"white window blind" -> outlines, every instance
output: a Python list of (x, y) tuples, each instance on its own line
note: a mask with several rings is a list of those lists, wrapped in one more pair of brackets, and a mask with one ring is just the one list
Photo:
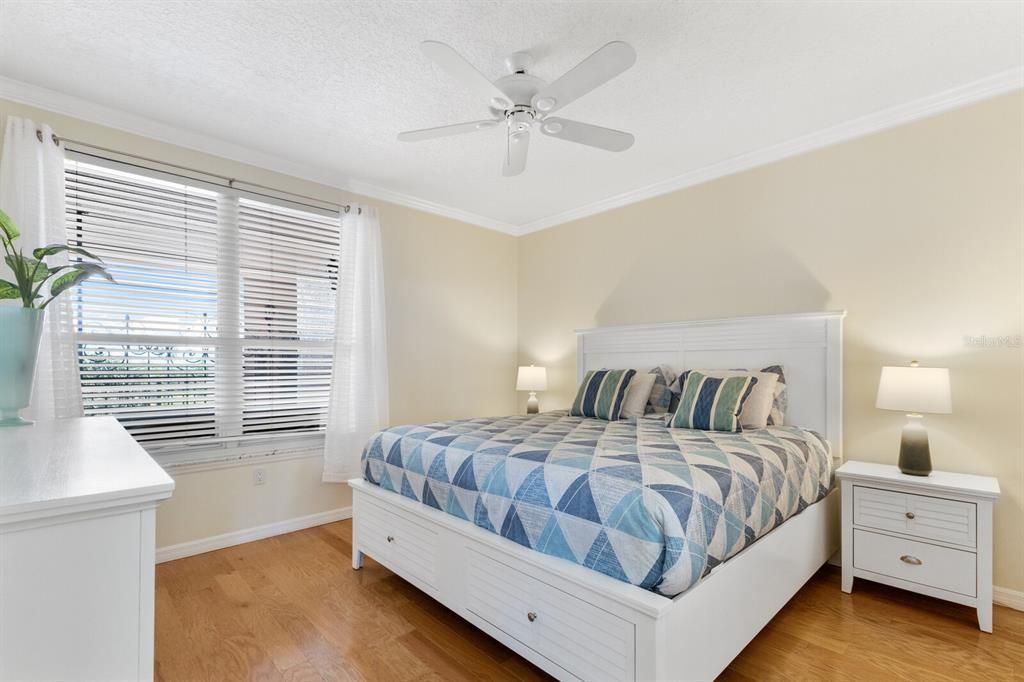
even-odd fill
[(68, 242), (103, 258), (118, 284), (87, 279), (74, 292), (84, 410), (87, 415), (112, 414), (150, 451), (161, 452), (183, 448), (228, 449), (256, 439), (275, 441), (320, 432), (325, 426), (330, 377), (339, 240), (337, 216), (254, 199), (235, 192), (171, 177), (69, 158), (66, 164)]
[(242, 431), (246, 434), (285, 432), (300, 429), (318, 429), (325, 425), (331, 373), (339, 240), (337, 220), (241, 198), (238, 209), (238, 260), (241, 277), (242, 357)]

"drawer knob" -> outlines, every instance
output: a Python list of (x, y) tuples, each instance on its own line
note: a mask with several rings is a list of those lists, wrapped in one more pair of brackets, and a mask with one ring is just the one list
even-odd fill
[(907, 519), (913, 519), (915, 518), (915, 514), (913, 512), (907, 511), (905, 515)]
[(534, 612), (528, 612), (527, 617), (530, 622), (534, 622), (537, 618), (537, 614)]
[(908, 564), (918, 566), (924, 564), (921, 560), (911, 555), (901, 555), (900, 560)]
[(386, 538), (387, 542), (391, 543), (394, 541), (394, 537), (390, 535), (389, 534)]

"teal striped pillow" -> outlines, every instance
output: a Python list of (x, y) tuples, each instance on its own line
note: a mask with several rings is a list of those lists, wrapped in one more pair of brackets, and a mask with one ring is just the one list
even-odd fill
[(636, 371), (632, 369), (618, 370), (601, 369), (587, 372), (579, 388), (570, 412), (571, 416), (589, 417), (611, 421), (618, 421), (628, 386)]
[(670, 424), (670, 428), (681, 428), (712, 431), (735, 432), (742, 431), (739, 416), (745, 402), (758, 380), (753, 376), (734, 376), (722, 378), (710, 377), (698, 371), (691, 371), (683, 386), (679, 404)]

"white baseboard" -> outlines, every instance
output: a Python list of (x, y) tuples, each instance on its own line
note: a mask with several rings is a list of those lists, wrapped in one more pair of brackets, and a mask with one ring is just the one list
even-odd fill
[(1009, 589), (1003, 587), (993, 586), (993, 603), (1004, 606), (1020, 611), (1024, 611), (1024, 592)]
[(267, 538), (345, 519), (352, 518), (352, 508), (348, 506), (314, 514), (285, 520), (182, 543), (156, 548), (156, 562), (160, 563)]

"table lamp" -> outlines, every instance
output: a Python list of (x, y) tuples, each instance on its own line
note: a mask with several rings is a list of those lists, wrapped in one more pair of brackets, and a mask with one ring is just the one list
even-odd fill
[(539, 403), (536, 395), (536, 391), (543, 391), (547, 389), (547, 377), (546, 368), (531, 365), (519, 367), (516, 386), (516, 391), (529, 391), (530, 393), (527, 403), (527, 414), (537, 414), (539, 411)]
[(882, 368), (876, 403), (876, 408), (906, 412), (909, 422), (903, 427), (899, 459), (899, 468), (905, 475), (928, 476), (932, 470), (927, 431), (922, 423), (922, 413), (951, 414), (951, 395), (948, 368), (919, 368), (918, 361), (912, 361), (909, 367), (895, 367), (887, 366)]

